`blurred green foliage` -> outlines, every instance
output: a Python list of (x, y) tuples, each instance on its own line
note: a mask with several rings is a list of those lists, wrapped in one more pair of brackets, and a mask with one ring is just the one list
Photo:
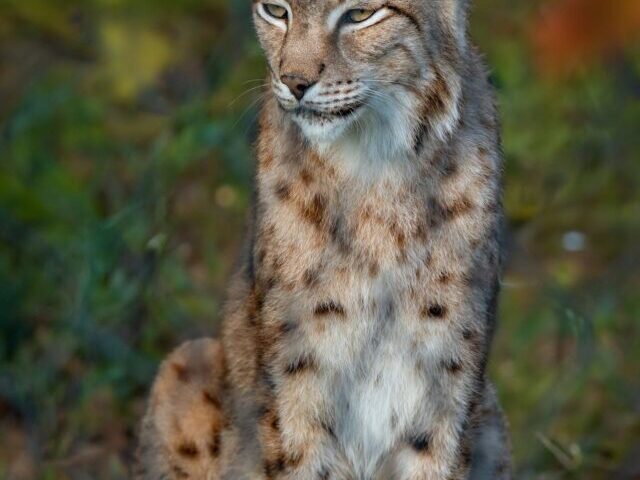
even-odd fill
[[(87, 479), (126, 478), (136, 424), (143, 410), (145, 394), (160, 359), (182, 340), (217, 332), (220, 306), (242, 234), (251, 189), (253, 141), (265, 67), (251, 30), (248, 1), (205, 0), (3, 0), (0, 4), (0, 478)], [(504, 127), (506, 203), (511, 225), (511, 260), (502, 295), (502, 325), (495, 343), (491, 369), (511, 421), (519, 479), (639, 479), (640, 427), (640, 322), (640, 48), (636, 41), (604, 57), (585, 59), (583, 67), (565, 76), (549, 75), (534, 66), (530, 37), (542, 0), (478, 0), (473, 18), (474, 36), (487, 56), (499, 94)]]

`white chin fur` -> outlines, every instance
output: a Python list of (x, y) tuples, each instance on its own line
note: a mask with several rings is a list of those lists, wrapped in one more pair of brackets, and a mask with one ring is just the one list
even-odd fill
[(310, 120), (294, 114), (293, 120), (300, 128), (305, 138), (313, 145), (324, 151), (329, 148), (342, 137), (352, 124), (356, 121), (358, 116), (360, 116), (361, 112), (356, 112), (347, 118), (337, 117), (331, 120)]
[(381, 169), (402, 163), (413, 155), (415, 120), (409, 112), (415, 111), (415, 98), (400, 91), (397, 95), (390, 94), (384, 102), (373, 97), (368, 104), (349, 117), (322, 122), (294, 116), (294, 120), (307, 140), (322, 153), (331, 153), (330, 157), (335, 159), (340, 166), (356, 175), (373, 175)]

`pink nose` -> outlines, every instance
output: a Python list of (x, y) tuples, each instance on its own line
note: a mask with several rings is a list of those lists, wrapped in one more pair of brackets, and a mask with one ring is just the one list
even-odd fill
[(282, 75), (281, 80), (289, 89), (291, 93), (295, 96), (297, 100), (301, 100), (304, 96), (306, 91), (312, 86), (311, 82), (302, 77), (295, 75)]

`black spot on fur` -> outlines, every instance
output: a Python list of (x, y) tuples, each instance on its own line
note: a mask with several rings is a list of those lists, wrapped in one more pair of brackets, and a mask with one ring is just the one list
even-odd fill
[(319, 278), (319, 273), (318, 269), (308, 269), (310, 270), (306, 270), (303, 276), (303, 280), (306, 287), (309, 288), (316, 286), (318, 282)]
[(474, 332), (470, 329), (464, 329), (462, 333), (463, 339), (466, 340), (471, 340), (474, 336)]
[(263, 263), (266, 255), (266, 251), (264, 248), (260, 248), (262, 249), (259, 249), (256, 255), (256, 262), (257, 266), (262, 266)]
[(220, 453), (221, 437), (220, 431), (216, 430), (214, 433), (210, 442), (208, 445), (209, 454), (214, 458), (218, 457)]
[(306, 169), (303, 169), (300, 173), (300, 178), (303, 184), (307, 186), (311, 184), (313, 181), (313, 177), (311, 173)]
[(183, 365), (179, 363), (173, 363), (172, 367), (179, 381), (185, 383), (189, 381), (190, 377), (190, 373), (186, 366)]
[(379, 275), (380, 269), (379, 264), (375, 261), (374, 261), (369, 264), (369, 275), (371, 278), (375, 278)]
[(450, 283), (452, 279), (452, 275), (448, 272), (442, 272), (438, 278), (438, 282), (442, 284), (446, 284)]
[(278, 422), (277, 420), (278, 416), (272, 405), (266, 405), (262, 404), (257, 413), (261, 420), (260, 420), (262, 425), (273, 426), (274, 422)]
[(309, 357), (302, 357), (290, 363), (286, 366), (285, 370), (285, 374), (290, 376), (305, 372), (314, 369), (315, 367), (313, 359)]
[(345, 311), (344, 307), (340, 304), (336, 302), (333, 301), (323, 302), (317, 305), (313, 313), (318, 316), (325, 316), (331, 314), (333, 314), (341, 316), (345, 316)]
[[(279, 282), (279, 278), (276, 275), (272, 274), (265, 279), (264, 284), (264, 292), (268, 292), (274, 289)], [(278, 260), (274, 260), (273, 268), (277, 271), (277, 269), (281, 268), (280, 265), (282, 264), (278, 263)], [(264, 296), (263, 294), (262, 299)]]
[(439, 226), (444, 220), (446, 213), (445, 209), (435, 197), (430, 197), (428, 201), (429, 213), (429, 225), (431, 228), (435, 228)]
[(346, 254), (350, 252), (352, 248), (351, 244), (350, 235), (348, 230), (342, 217), (337, 217), (332, 220), (329, 232), (332, 240), (338, 247), (341, 253)]
[(453, 159), (449, 158), (448, 159), (442, 167), (442, 172), (444, 176), (449, 177), (450, 177), (456, 174), (458, 170), (458, 164)]
[(200, 452), (194, 442), (187, 442), (178, 446), (177, 453), (181, 456), (186, 458), (193, 459), (198, 457)]
[(422, 242), (426, 241), (428, 237), (428, 232), (427, 234), (428, 226), (424, 221), (421, 221), (416, 227), (414, 234), (416, 239), (417, 239)]
[(282, 457), (278, 457), (277, 459), (270, 461), (265, 462), (264, 467), (265, 473), (268, 478), (274, 478), (278, 473), (282, 472), (285, 468), (285, 459)]
[(272, 416), (270, 423), (271, 430), (272, 429), (276, 431), (279, 431), (280, 427), (280, 420), (278, 415), (274, 413)]
[(292, 322), (283, 322), (280, 327), (280, 331), (283, 335), (287, 335), (293, 332), (297, 329), (297, 324), (296, 324)]
[(290, 199), (291, 195), (291, 190), (289, 185), (285, 182), (279, 182), (276, 186), (274, 192), (277, 197), (278, 198), (282, 201), (286, 201)]
[(301, 214), (304, 219), (318, 228), (321, 228), (326, 214), (327, 202), (326, 198), (320, 194), (316, 194), (311, 201), (304, 204), (301, 209)]
[(438, 318), (442, 318), (446, 315), (447, 309), (443, 306), (439, 304), (431, 304), (428, 309), (428, 313), (430, 317)]
[(328, 468), (327, 467), (323, 467), (320, 471), (318, 476), (319, 480), (328, 480), (330, 476), (330, 472)]
[(267, 389), (271, 391), (275, 389), (277, 385), (276, 384), (273, 378), (273, 376), (268, 370), (266, 367), (262, 366), (260, 369), (260, 379), (261, 377), (263, 383), (267, 388)]
[(337, 438), (334, 429), (329, 420), (322, 420), (320, 423), (321, 428), (332, 438), (335, 439)]
[(419, 123), (418, 127), (414, 136), (414, 146), (413, 148), (416, 155), (419, 155), (422, 151), (424, 144), (424, 140), (427, 135), (429, 131), (429, 125), (425, 120)]
[(451, 374), (455, 374), (459, 373), (462, 369), (462, 367), (461, 363), (455, 360), (447, 360), (449, 361), (445, 361), (443, 365), (445, 369), (451, 373)]
[(439, 304), (426, 304), (422, 309), (420, 313), (423, 318), (430, 318), (441, 319), (445, 317), (447, 313), (446, 307)]
[(286, 460), (286, 464), (291, 468), (297, 468), (300, 464), (302, 461), (304, 457), (304, 455), (299, 453), (297, 454), (289, 454)]
[(421, 453), (427, 453), (430, 445), (431, 437), (428, 433), (421, 433), (411, 437), (408, 442), (415, 451)]
[(218, 396), (208, 391), (204, 390), (203, 393), (203, 399), (205, 402), (209, 404), (213, 407), (217, 409), (221, 409), (221, 402)]
[(264, 302), (264, 294), (258, 288), (254, 288), (249, 296), (249, 300), (247, 304), (247, 318), (249, 325), (254, 326), (258, 325), (260, 318)]
[(444, 205), (434, 197), (431, 197), (428, 202), (429, 212), (429, 220), (431, 228), (436, 228), (444, 222), (448, 222), (468, 213), (470, 211), (475, 208), (475, 204), (467, 197), (462, 196), (450, 204)]

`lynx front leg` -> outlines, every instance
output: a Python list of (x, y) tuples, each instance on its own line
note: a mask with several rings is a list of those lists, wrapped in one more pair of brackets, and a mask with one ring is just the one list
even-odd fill
[(272, 369), (273, 377), (277, 381), (259, 425), (259, 429), (263, 451), (264, 471), (266, 479), (306, 480), (345, 480), (353, 478), (348, 472), (347, 463), (337, 446), (331, 411), (327, 401), (330, 388), (324, 380), (317, 362), (308, 356), (300, 356), (291, 361), (275, 362), (278, 366)]
[(394, 461), (394, 479), (407, 480), (511, 480), (512, 476), (510, 443), (506, 421), (491, 384), (486, 383), (483, 394), (479, 396), (467, 407), (468, 418), (463, 417), (459, 425), (453, 416), (446, 420), (441, 418), (429, 432), (412, 434), (398, 452)]
[(482, 392), (473, 395), (474, 378), (475, 372), (471, 369), (465, 371), (462, 363), (446, 362), (440, 365), (440, 371), (432, 371), (433, 378), (428, 384), (429, 399), (419, 413), (398, 445), (393, 461), (393, 480), (468, 480), (471, 463), (471, 454), (467, 440), (470, 433), (469, 424), (476, 404), (482, 403)]
[(464, 465), (459, 463), (459, 435), (454, 433), (456, 428), (455, 423), (452, 419), (447, 419), (424, 433), (419, 433), (409, 436), (404, 446), (402, 446), (396, 455), (394, 473), (393, 478), (399, 480), (462, 480), (468, 478), (468, 464)]
[(299, 480), (313, 479), (324, 480), (345, 480), (354, 478), (348, 474), (345, 459), (340, 456), (329, 416), (324, 414), (325, 410), (323, 403), (322, 388), (308, 379), (302, 378), (309, 373), (298, 371), (290, 373), (297, 386), (284, 384), (282, 393), (278, 396), (278, 400), (271, 403), (260, 420), (259, 430), (263, 449), (264, 473), (266, 479)]

